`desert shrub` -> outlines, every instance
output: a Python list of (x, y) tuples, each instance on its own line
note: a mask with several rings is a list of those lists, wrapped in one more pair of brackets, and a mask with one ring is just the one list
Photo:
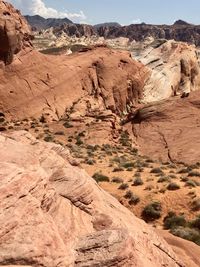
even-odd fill
[(115, 167), (113, 170), (113, 172), (121, 172), (125, 170), (121, 167)]
[(129, 190), (128, 190), (124, 196), (126, 199), (130, 199), (133, 195), (133, 192)]
[(102, 182), (109, 182), (109, 178), (107, 176), (100, 173), (95, 173), (92, 177), (97, 183)]
[(130, 153), (130, 154), (135, 155), (139, 154), (138, 153), (138, 149), (136, 148), (131, 148)]
[(168, 190), (173, 191), (180, 189), (180, 186), (177, 184), (173, 182), (171, 183), (169, 183), (167, 187)]
[(178, 178), (177, 177), (175, 174), (171, 174), (170, 173), (169, 178), (174, 179)]
[(163, 174), (163, 172), (161, 168), (153, 168), (150, 172), (150, 173), (157, 174)]
[(197, 218), (190, 222), (190, 227), (196, 228), (196, 229), (200, 230), (200, 216), (197, 217)]
[(169, 182), (170, 180), (171, 179), (167, 176), (162, 176), (158, 179), (158, 183)]
[(55, 138), (51, 135), (47, 135), (44, 137), (44, 141), (47, 142), (52, 142), (54, 139)]
[(126, 170), (130, 172), (134, 170), (133, 169), (132, 167), (128, 167)]
[(141, 173), (140, 172), (136, 172), (134, 175), (134, 177), (137, 177), (135, 178), (140, 177), (141, 177)]
[(153, 202), (151, 203), (146, 206), (145, 207), (142, 212), (142, 214), (141, 214), (143, 219), (147, 222), (153, 221), (160, 218), (161, 216), (162, 209), (161, 204), (160, 202)]
[(193, 242), (197, 244), (198, 245), (200, 245), (200, 233), (197, 229), (186, 227), (185, 227), (179, 226), (181, 227), (174, 228), (169, 231), (174, 235), (179, 237)]
[(128, 205), (137, 205), (140, 201), (140, 199), (137, 195), (133, 194), (130, 199), (128, 203), (130, 204)]
[(200, 211), (200, 198), (196, 198), (198, 199), (193, 200), (191, 204), (191, 207), (193, 211)]
[(54, 135), (65, 135), (63, 131), (58, 131), (54, 133), (56, 134)]
[(96, 151), (100, 148), (99, 147), (98, 145), (90, 145), (90, 144), (86, 146), (86, 149), (89, 151), (95, 152)]
[(144, 190), (149, 191), (153, 190), (154, 188), (154, 186), (152, 185), (147, 185)]
[(138, 177), (134, 179), (136, 180), (133, 181), (133, 186), (139, 186), (144, 184), (142, 179), (140, 178), (142, 177)]
[(190, 179), (187, 177), (182, 177), (179, 179), (183, 182), (186, 182)]
[(46, 123), (46, 120), (44, 116), (42, 115), (39, 120), (41, 123)]
[(192, 180), (188, 180), (187, 182), (186, 180), (185, 186), (190, 187), (196, 187), (197, 185), (197, 183), (196, 182)]
[(2, 126), (0, 128), (0, 132), (6, 131), (6, 128)]
[(180, 170), (177, 172), (180, 174), (185, 174), (191, 171), (189, 168), (184, 168)]
[(188, 177), (200, 177), (200, 172), (196, 171), (191, 171), (188, 175)]
[(4, 117), (0, 117), (0, 123), (1, 123), (5, 122), (5, 118)]
[(166, 192), (166, 187), (164, 187), (160, 189), (159, 192), (163, 194)]
[(122, 146), (126, 146), (130, 147), (131, 145), (130, 141), (131, 143), (131, 140), (129, 138), (129, 133), (127, 131), (123, 131), (121, 134), (119, 141)]
[(94, 165), (95, 164), (95, 160), (91, 159), (87, 159), (86, 158), (85, 163), (89, 165)]
[(76, 145), (80, 146), (81, 145), (83, 144), (83, 141), (82, 141), (80, 136), (78, 136), (80, 135), (76, 136)]
[(124, 162), (126, 163), (122, 163), (121, 166), (125, 168), (133, 167), (132, 168), (134, 167), (134, 163), (132, 162)]
[(167, 216), (165, 217), (163, 221), (164, 223), (164, 228), (167, 229), (172, 229), (177, 227), (178, 226), (186, 226), (187, 223), (185, 217), (182, 215), (177, 215), (173, 212), (169, 212)]
[(137, 170), (137, 172), (143, 172), (144, 170), (144, 168), (142, 167), (138, 167)]
[(146, 158), (146, 163), (154, 163), (154, 160), (153, 160), (149, 158), (147, 160)]
[(62, 125), (66, 128), (73, 128), (73, 125), (68, 122), (70, 121), (67, 121)]
[(115, 183), (123, 183), (123, 179), (118, 177), (113, 177), (112, 182)]
[(118, 189), (123, 190), (125, 190), (130, 186), (126, 183), (122, 183), (119, 187)]

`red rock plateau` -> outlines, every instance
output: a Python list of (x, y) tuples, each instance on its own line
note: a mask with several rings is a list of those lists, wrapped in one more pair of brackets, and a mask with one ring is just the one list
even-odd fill
[[(199, 247), (193, 245), (194, 254), (187, 250), (191, 244), (166, 234), (166, 239), (172, 247), (149, 226), (137, 218), (114, 198), (102, 190), (92, 178), (82, 169), (78, 165), (65, 147), (52, 143), (41, 142), (25, 131), (11, 131), (0, 135), (0, 266), (55, 267), (112, 266), (159, 267), (163, 266), (178, 267), (188, 266), (193, 267), (199, 266)], [(104, 47), (96, 48), (70, 56), (46, 56), (32, 50), (29, 43), (30, 37), (29, 28), (18, 11), (4, 1), (0, 1), (1, 24), (0, 39), (1, 64), (0, 69), (0, 104), (1, 116), (11, 120), (21, 120), (25, 118), (46, 116), (50, 119), (59, 119), (71, 108), (70, 118), (80, 123), (91, 116), (102, 115), (98, 121), (98, 128), (104, 119), (109, 124), (111, 129), (120, 124), (120, 118), (128, 113), (132, 116), (134, 135), (137, 139), (138, 144), (147, 143), (146, 133), (145, 129), (149, 127), (149, 131), (155, 130), (156, 125), (152, 119), (159, 120), (163, 112), (150, 112), (151, 122), (148, 121), (149, 115), (148, 108), (137, 109), (134, 116), (131, 112), (131, 108), (135, 109), (142, 98), (144, 85), (150, 76), (148, 68), (141, 63), (134, 61), (127, 52), (114, 51)], [(170, 129), (172, 133), (175, 128), (175, 122), (179, 121), (181, 131), (187, 122), (191, 126), (197, 118), (198, 102), (198, 92), (193, 102), (192, 98), (175, 100), (164, 105), (164, 115), (169, 113)], [(181, 117), (177, 118), (173, 108), (178, 109), (186, 105), (186, 119), (180, 121)], [(159, 142), (160, 135), (154, 139), (153, 133), (149, 133), (156, 146), (163, 147)], [(154, 108), (158, 111), (163, 104), (158, 104)], [(142, 149), (148, 152), (147, 144)], [(169, 152), (167, 146), (163, 153)], [(164, 137), (161, 142), (166, 142)]]

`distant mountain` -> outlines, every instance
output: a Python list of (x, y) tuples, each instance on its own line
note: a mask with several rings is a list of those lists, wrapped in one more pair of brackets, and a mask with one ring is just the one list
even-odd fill
[(57, 18), (50, 18), (46, 19), (38, 15), (30, 16), (29, 15), (25, 16), (26, 19), (30, 25), (34, 30), (38, 30), (47, 29), (51, 27), (55, 27), (54, 28), (62, 26), (64, 24), (73, 24), (73, 22), (67, 18), (61, 18), (63, 19)]
[(179, 26), (177, 25), (182, 26), (186, 26), (193, 25), (188, 23), (188, 22), (181, 20), (176, 20), (178, 21), (174, 21), (176, 22), (172, 25)]
[(119, 23), (115, 22), (109, 22), (107, 23), (103, 23), (94, 25), (94, 28), (99, 29), (97, 28), (104, 27), (121, 27), (121, 25)]
[(70, 36), (75, 36), (79, 37), (84, 36), (89, 37), (95, 35), (103, 37), (107, 39), (122, 37), (128, 38), (132, 41), (143, 41), (150, 36), (156, 39), (166, 39), (168, 40), (173, 39), (177, 41), (181, 41), (196, 44), (194, 45), (200, 46), (200, 25), (194, 25), (179, 19), (172, 25), (154, 25), (142, 23), (140, 24), (133, 24), (126, 26), (122, 26), (118, 23), (114, 22), (103, 23), (92, 26), (93, 25), (80, 24), (76, 24), (66, 18), (62, 19), (53, 19), (55, 18), (46, 19), (40, 16), (36, 15), (37, 16), (25, 16), (25, 17), (34, 30), (38, 30), (45, 29), (52, 27), (54, 28), (54, 33), (59, 36), (59, 34), (63, 31)]

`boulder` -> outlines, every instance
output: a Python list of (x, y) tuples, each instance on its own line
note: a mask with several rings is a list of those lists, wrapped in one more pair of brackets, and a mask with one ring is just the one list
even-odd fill
[(12, 5), (4, 1), (0, 1), (0, 61), (2, 61), (6, 64), (10, 64), (11, 63), (13, 59), (13, 55), (17, 53), (25, 46), (30, 46), (29, 40), (30, 40), (31, 35), (29, 27), (27, 23), (18, 10), (14, 9)]

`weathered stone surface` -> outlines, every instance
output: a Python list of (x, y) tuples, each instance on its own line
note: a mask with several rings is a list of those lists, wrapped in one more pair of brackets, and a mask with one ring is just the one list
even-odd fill
[(1, 246), (0, 253), (0, 266), (19, 265), (36, 267), (41, 266), (45, 267), (90, 266), (136, 266), (140, 267), (169, 266), (188, 266), (180, 262), (174, 253), (164, 240), (158, 237), (153, 230), (142, 221), (138, 219), (115, 199), (105, 192), (81, 169), (71, 165), (63, 154), (65, 149), (55, 144), (38, 142), (28, 133), (19, 131), (9, 135), (0, 135), (0, 242)]
[(150, 75), (148, 80), (146, 82), (144, 88), (143, 102), (147, 102), (157, 101), (168, 98), (172, 95), (174, 96), (185, 93), (191, 92), (199, 89), (200, 83), (199, 60), (197, 54), (197, 50), (195, 46), (189, 45), (185, 43), (178, 42), (172, 41), (164, 41), (164, 43), (160, 40), (154, 42), (145, 49), (141, 51), (136, 58), (141, 62), (147, 67), (149, 68)]
[(13, 55), (17, 53), (21, 50), (23, 46), (28, 45), (30, 45), (29, 41), (30, 37), (30, 30), (28, 25), (24, 18), (21, 15), (19, 11), (14, 9), (13, 6), (8, 3), (4, 1), (0, 1), (0, 60), (4, 60), (5, 64), (9, 64), (11, 63), (13, 59)]
[(180, 96), (164, 101), (152, 103), (140, 108), (133, 116), (133, 133), (135, 137), (135, 141), (139, 146), (140, 151), (146, 155), (151, 156), (149, 157), (163, 161), (194, 163), (199, 162), (200, 152), (200, 144), (199, 140), (200, 130), (199, 124), (200, 108), (200, 95), (199, 90), (190, 94), (188, 98), (180, 98)]
[(17, 55), (13, 63), (0, 70), (0, 108), (9, 118), (21, 118), (33, 116), (39, 117), (43, 113), (49, 113), (56, 118), (60, 118), (66, 110), (76, 103), (83, 103), (79, 105), (83, 117), (87, 108), (87, 99), (90, 105), (94, 105), (101, 110), (109, 109), (119, 114), (125, 109), (128, 103), (136, 102), (141, 96), (144, 83), (148, 75), (145, 68), (142, 64), (132, 60), (128, 52), (113, 51), (105, 47), (97, 47), (89, 51), (76, 54), (69, 56), (46, 56), (34, 51), (26, 53), (22, 51), (19, 56)]

